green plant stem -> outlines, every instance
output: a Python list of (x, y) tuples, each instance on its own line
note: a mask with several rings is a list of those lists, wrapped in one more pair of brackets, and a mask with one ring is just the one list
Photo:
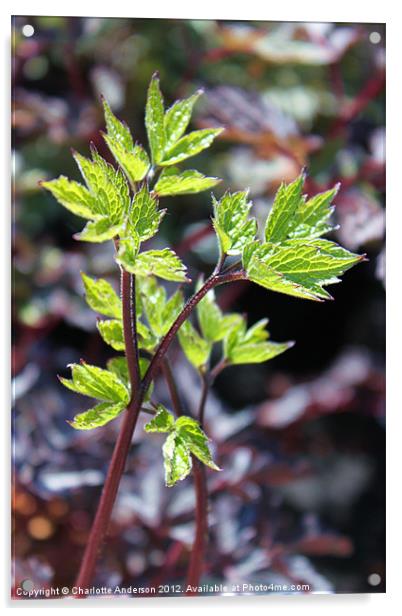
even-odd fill
[(125, 351), (128, 367), (132, 396), (138, 391), (140, 384), (139, 357), (136, 322), (136, 303), (135, 276), (123, 269), (122, 268), (121, 275), (122, 314), (123, 320), (123, 329), (125, 345)]
[[(186, 588), (191, 588), (185, 593), (189, 596), (198, 594), (196, 589), (200, 583), (204, 563), (208, 529), (208, 494), (205, 467), (195, 456), (192, 455), (194, 484), (196, 498), (195, 521), (195, 537), (191, 553), (189, 566), (187, 574)], [(207, 374), (201, 373), (202, 383), (202, 389), (198, 412), (198, 420), (202, 428), (203, 426), (205, 407), (210, 385), (210, 381)]]
[[(133, 435), (145, 394), (153, 377), (159, 368), (174, 337), (181, 325), (188, 317), (194, 308), (210, 289), (222, 284), (247, 278), (245, 272), (241, 270), (240, 271), (222, 275), (213, 274), (195, 294), (188, 301), (166, 335), (162, 340), (150, 364), (138, 390), (132, 389), (134, 394), (124, 415), (124, 419), (116, 442), (95, 518), (75, 585), (86, 589), (90, 584), (94, 574), (96, 562), (108, 527), (113, 507), (122, 475), (124, 470)], [(126, 340), (126, 349), (133, 344), (133, 340)], [(126, 293), (123, 297), (124, 302), (128, 301)], [(130, 293), (130, 303), (133, 297)], [(82, 597), (87, 595), (76, 595)]]

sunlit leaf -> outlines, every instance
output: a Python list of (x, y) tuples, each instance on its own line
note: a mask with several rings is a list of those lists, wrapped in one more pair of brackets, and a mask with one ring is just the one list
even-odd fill
[(120, 319), (122, 315), (122, 305), (121, 300), (111, 285), (105, 279), (94, 279), (83, 273), (81, 274), (84, 285), (86, 301), (93, 310), (103, 315)]
[(142, 242), (152, 237), (158, 230), (160, 222), (166, 210), (158, 210), (158, 201), (155, 196), (151, 195), (145, 185), (135, 194), (132, 203), (128, 220), (128, 226), (127, 233), (130, 238), (137, 238), (138, 242)]
[(154, 74), (149, 85), (146, 106), (145, 121), (148, 139), (152, 155), (152, 160), (154, 164), (159, 164), (162, 160), (164, 154), (166, 143), (166, 137), (164, 119), (164, 105), (159, 83), (159, 77)]
[(108, 217), (102, 217), (95, 221), (88, 222), (82, 231), (73, 236), (77, 240), (98, 243), (112, 239), (118, 235), (122, 225), (113, 225)]
[(176, 141), (183, 135), (190, 121), (194, 104), (202, 93), (200, 89), (198, 92), (186, 99), (177, 101), (166, 111), (165, 116), (166, 148), (167, 149), (173, 146)]
[(183, 297), (181, 291), (176, 291), (168, 300), (165, 288), (153, 277), (137, 279), (140, 286), (141, 300), (148, 322), (153, 333), (157, 340), (166, 334), (183, 307)]
[(166, 166), (175, 164), (193, 156), (199, 153), (210, 146), (216, 137), (224, 130), (220, 128), (214, 129), (202, 129), (189, 133), (177, 141), (169, 150), (165, 152), (164, 158), (158, 163), (162, 166)]
[(82, 364), (71, 364), (72, 380), (61, 378), (60, 380), (65, 386), (73, 391), (107, 402), (117, 402), (128, 403), (129, 399), (129, 393), (127, 388), (114, 373), (82, 362)]
[(165, 472), (165, 481), (167, 486), (171, 487), (176, 483), (186, 478), (191, 471), (192, 466), (192, 462), (189, 450), (181, 437), (175, 432), (171, 432), (167, 438), (163, 446), (163, 452)]
[(214, 216), (213, 223), (219, 241), (221, 252), (224, 254), (234, 255), (241, 254), (244, 247), (254, 239), (257, 228), (257, 224), (254, 218), (249, 218), (249, 213), (251, 206), (251, 202), (247, 201), (248, 193), (246, 192), (227, 193), (218, 201), (213, 197)]
[(155, 432), (164, 433), (172, 431), (174, 424), (174, 417), (163, 405), (159, 404), (157, 412), (155, 416), (143, 427), (146, 432)]
[(116, 118), (105, 99), (103, 102), (107, 132), (104, 138), (112, 154), (123, 170), (132, 184), (133, 185), (144, 178), (150, 166), (150, 162), (144, 149), (139, 144), (134, 144), (129, 128), (122, 122)]
[(293, 346), (293, 342), (278, 343), (269, 341), (269, 332), (266, 330), (267, 320), (263, 319), (247, 330), (246, 320), (243, 317), (237, 326), (233, 327), (224, 341), (224, 356), (228, 363), (232, 364), (261, 363), (270, 360)]
[(186, 194), (197, 193), (208, 189), (220, 182), (220, 179), (213, 177), (207, 177), (195, 170), (190, 170), (179, 173), (176, 168), (166, 168), (155, 185), (155, 192), (160, 196), (181, 195)]
[(88, 219), (97, 219), (99, 216), (94, 197), (87, 188), (77, 182), (73, 181), (64, 176), (60, 176), (59, 178), (48, 181), (43, 181), (39, 184), (44, 188), (50, 191), (60, 204), (76, 215)]
[(124, 340), (122, 323), (121, 321), (112, 319), (113, 320), (106, 320), (98, 321), (97, 324), (98, 329), (104, 341), (108, 344), (114, 349), (119, 351), (125, 349), (125, 344)]
[(106, 402), (99, 404), (85, 412), (79, 414), (75, 416), (73, 421), (69, 422), (72, 427), (78, 430), (91, 430), (105, 425), (117, 417), (126, 407), (126, 403), (117, 403), (113, 404)]
[(201, 428), (198, 422), (192, 418), (187, 416), (180, 416), (175, 423), (175, 430), (189, 450), (194, 455), (201, 461), (210, 468), (214, 470), (222, 470), (214, 463), (208, 444), (208, 438)]
[(180, 328), (178, 332), (178, 336), (180, 344), (189, 362), (198, 369), (204, 366), (208, 362), (211, 351), (212, 344), (201, 337), (193, 326), (189, 321), (185, 321)]
[(186, 267), (177, 255), (171, 249), (167, 248), (160, 250), (152, 250), (146, 251), (134, 256), (134, 251), (127, 249), (128, 240), (122, 244), (119, 253), (118, 262), (128, 271), (139, 276), (155, 275), (166, 280), (182, 282), (188, 281), (186, 274)]

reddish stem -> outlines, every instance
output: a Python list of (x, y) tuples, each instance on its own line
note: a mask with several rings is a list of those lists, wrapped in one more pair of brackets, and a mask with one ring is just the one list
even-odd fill
[(205, 466), (196, 458), (192, 455), (193, 466), (194, 484), (196, 496), (195, 526), (196, 530), (194, 543), (192, 549), (186, 584), (186, 594), (191, 596), (199, 594), (197, 589), (200, 581), (204, 563), (206, 543), (206, 539), (208, 530), (208, 499)]

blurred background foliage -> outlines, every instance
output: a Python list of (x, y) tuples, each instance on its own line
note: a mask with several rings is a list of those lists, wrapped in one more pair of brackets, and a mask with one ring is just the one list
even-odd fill
[[(100, 99), (103, 93), (117, 115), (128, 123), (136, 139), (145, 144), (144, 105), (149, 76), (158, 69), (167, 104), (202, 87), (206, 92), (195, 113), (194, 126), (224, 126), (226, 131), (214, 146), (193, 161), (200, 171), (224, 178), (219, 191), (249, 187), (258, 217), (265, 217), (281, 180), (291, 181), (306, 166), (309, 194), (341, 182), (336, 211), (338, 241), (350, 249), (367, 253), (370, 261), (352, 270), (333, 291), (335, 301), (319, 304), (270, 293), (243, 282), (220, 291), (221, 307), (249, 312), (251, 322), (268, 315), (274, 340), (296, 339), (295, 349), (265, 365), (231, 367), (218, 380), (207, 405), (206, 428), (216, 442), (216, 457), (224, 472), (209, 476), (211, 500), (209, 549), (204, 581), (307, 583), (316, 591), (363, 592), (384, 590), (384, 214), (385, 182), (384, 126), (385, 32), (382, 24), (279, 23), (20, 16), (13, 18), (13, 254), (14, 532), (15, 583), (29, 577), (39, 586), (72, 584), (88, 535), (120, 420), (93, 433), (74, 432), (65, 421), (84, 408), (81, 399), (59, 386), (56, 376), (81, 357), (101, 366), (111, 354), (96, 332), (95, 319), (83, 301), (80, 270), (119, 282), (110, 247), (75, 242), (72, 238), (81, 223), (38, 187), (38, 180), (63, 175), (80, 179), (69, 148), (88, 154), (90, 140), (111, 160), (99, 131), (104, 130)], [(172, 489), (164, 489), (160, 444), (144, 436), (140, 426), (134, 438), (132, 454), (120, 489), (108, 542), (96, 578), (97, 585), (183, 583), (193, 531), (193, 490), (190, 479)], [(162, 226), (163, 240), (174, 246), (193, 272), (208, 273), (218, 254), (209, 219), (211, 210), (209, 194), (166, 199), (168, 213)], [(190, 410), (198, 404), (199, 382), (176, 347), (172, 353), (183, 396)], [(160, 399), (169, 402), (163, 381), (156, 383)], [(370, 586), (371, 574), (381, 575), (381, 584)], [(24, 25), (33, 25), (33, 36), (23, 36)]]

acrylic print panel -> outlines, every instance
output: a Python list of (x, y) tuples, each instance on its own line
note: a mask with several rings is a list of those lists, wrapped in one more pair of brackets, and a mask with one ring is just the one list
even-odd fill
[(59, 598), (266, 595), (385, 592), (384, 537), (384, 203), (385, 197), (384, 114), (385, 25), (20, 16), (12, 20), (13, 186), (13, 598), (17, 600)]

